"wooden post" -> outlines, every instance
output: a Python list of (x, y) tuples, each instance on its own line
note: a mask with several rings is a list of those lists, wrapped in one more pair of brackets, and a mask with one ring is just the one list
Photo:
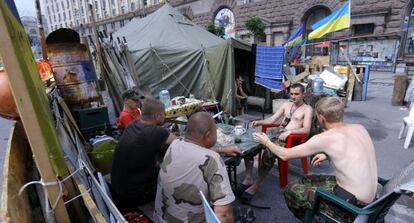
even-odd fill
[[(57, 176), (62, 176), (67, 174), (67, 168), (53, 124), (52, 118), (46, 94), (38, 73), (25, 31), (21, 25), (11, 13), (4, 1), (0, 1), (0, 27), (2, 27), (0, 34), (0, 53), (3, 57), (5, 68), (9, 78), (14, 98), (30, 144), (38, 170), (43, 181), (55, 181)], [(57, 186), (51, 186), (47, 188), (49, 203), (53, 205), (57, 199), (58, 203), (54, 211), (57, 222), (71, 222), (62, 199), (59, 196), (59, 190)]]
[(392, 105), (395, 106), (402, 106), (404, 101), (405, 94), (408, 82), (407, 84), (407, 80), (409, 78), (405, 75), (395, 75), (394, 78), (395, 82), (394, 83), (393, 95), (392, 100)]

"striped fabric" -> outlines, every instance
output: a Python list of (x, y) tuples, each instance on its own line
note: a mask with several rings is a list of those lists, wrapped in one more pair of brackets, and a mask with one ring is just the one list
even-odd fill
[(283, 78), (284, 49), (282, 46), (272, 47), (257, 45), (256, 50), (255, 83), (263, 86), (270, 89), (275, 90), (280, 90)]

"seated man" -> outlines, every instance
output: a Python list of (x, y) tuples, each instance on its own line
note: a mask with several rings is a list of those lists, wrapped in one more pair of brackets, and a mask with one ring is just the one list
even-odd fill
[[(283, 120), (279, 129), (278, 130), (279, 135), (278, 138), (282, 143), (291, 134), (309, 134), (311, 129), (311, 125), (313, 113), (312, 107), (304, 103), (304, 88), (301, 84), (295, 83), (290, 88), (290, 93), (291, 97), (290, 101), (284, 103), (278, 111), (272, 116), (264, 120), (251, 122), (253, 127), (264, 125), (275, 124), (279, 119), (283, 117)], [(259, 187), (273, 166), (275, 161), (275, 155), (268, 150), (264, 150), (261, 162), (258, 179), (253, 181), (252, 170), (253, 172), (253, 155), (245, 158), (245, 163), (246, 169), (244, 182), (238, 187), (240, 188), (239, 192), (242, 193), (242, 199), (248, 202), (257, 191)]]
[[(148, 98), (144, 100), (142, 107), (142, 116), (141, 120), (133, 122), (126, 128), (120, 139), (114, 154), (111, 176), (112, 187), (115, 193), (114, 200), (118, 207), (122, 211), (127, 211), (134, 210), (136, 206), (153, 200), (155, 196), (157, 178), (159, 170), (159, 156), (165, 152), (165, 145), (178, 138), (160, 125), (164, 124), (165, 112), (164, 106), (160, 101)], [(239, 151), (237, 147), (226, 147), (226, 148), (215, 149), (228, 155), (235, 155)]]
[(248, 95), (244, 92), (243, 87), (244, 79), (241, 77), (243, 76), (237, 76), (236, 80), (235, 80), (236, 98), (236, 105), (238, 112), (239, 115), (241, 115), (245, 114), (245, 109), (247, 101)]
[(161, 126), (164, 122), (165, 115), (164, 112), (164, 106), (160, 101), (152, 99), (146, 99), (143, 104), (142, 109), (142, 115), (141, 120), (132, 122), (124, 131), (115, 150), (111, 174), (111, 181), (115, 194), (114, 199), (117, 205), (122, 210), (131, 210), (141, 203), (145, 203), (154, 199), (155, 195), (158, 170), (158, 158), (165, 144), (169, 144), (177, 137)]
[(207, 112), (198, 112), (191, 116), (188, 122), (185, 140), (176, 140), (172, 143), (167, 151), (163, 161), (159, 175), (155, 205), (154, 218), (155, 222), (205, 222), (205, 217), (201, 197), (199, 191), (203, 192), (214, 207), (214, 210), (220, 222), (234, 222), (232, 202), (235, 200), (229, 180), (226, 168), (220, 156), (212, 148), (216, 144), (217, 136), (217, 128), (214, 120)]
[(123, 92), (122, 96), (124, 105), (123, 110), (120, 115), (116, 120), (117, 125), (123, 130), (124, 129), (133, 121), (135, 120), (139, 120), (141, 117), (141, 111), (139, 107), (139, 98), (140, 100), (138, 93), (133, 90), (130, 89)]
[[(318, 165), (321, 161), (329, 159), (335, 171), (335, 176), (311, 176), (303, 177), (299, 182), (288, 187), (284, 192), (286, 201), (289, 208), (298, 218), (303, 219), (305, 213), (305, 209), (310, 208), (314, 197), (314, 193), (317, 187), (322, 187), (326, 190), (332, 192), (354, 204), (362, 206), (371, 202), (374, 200), (377, 188), (377, 169), (375, 151), (372, 141), (366, 129), (361, 124), (347, 124), (343, 122), (344, 105), (339, 99), (332, 97), (327, 97), (319, 100), (316, 105), (317, 116), (320, 123), (326, 131), (320, 134), (314, 136), (305, 143), (289, 149), (285, 149), (271, 142), (265, 134), (259, 133), (255, 133), (253, 137), (258, 142), (266, 146), (275, 154), (283, 160), (287, 160), (316, 154), (312, 161), (312, 165)], [(353, 221), (353, 216), (341, 216), (341, 211), (329, 211), (335, 217), (340, 217), (342, 222)], [(324, 210), (329, 207), (326, 204)]]

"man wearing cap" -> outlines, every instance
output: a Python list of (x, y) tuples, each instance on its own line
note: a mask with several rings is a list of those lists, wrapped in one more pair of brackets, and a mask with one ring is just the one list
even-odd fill
[(126, 128), (128, 124), (135, 120), (139, 120), (141, 117), (141, 111), (139, 107), (139, 98), (140, 100), (138, 93), (131, 89), (129, 89), (122, 93), (123, 103), (124, 105), (123, 110), (120, 115), (116, 120), (117, 125), (122, 129)]

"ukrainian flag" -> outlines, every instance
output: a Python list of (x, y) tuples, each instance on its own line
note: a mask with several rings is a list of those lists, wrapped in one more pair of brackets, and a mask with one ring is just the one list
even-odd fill
[(304, 29), (305, 27), (303, 23), (298, 26), (298, 27), (294, 32), (289, 38), (285, 44), (283, 45), (286, 46), (294, 46), (298, 43), (302, 41), (303, 37)]
[(309, 34), (308, 39), (310, 40), (320, 38), (327, 34), (327, 33), (334, 32), (340, 30), (345, 29), (350, 27), (350, 11), (351, 13), (350, 6), (351, 6), (350, 1), (348, 1), (338, 10), (334, 12), (330, 15), (321, 20), (314, 24), (312, 26), (313, 31)]

